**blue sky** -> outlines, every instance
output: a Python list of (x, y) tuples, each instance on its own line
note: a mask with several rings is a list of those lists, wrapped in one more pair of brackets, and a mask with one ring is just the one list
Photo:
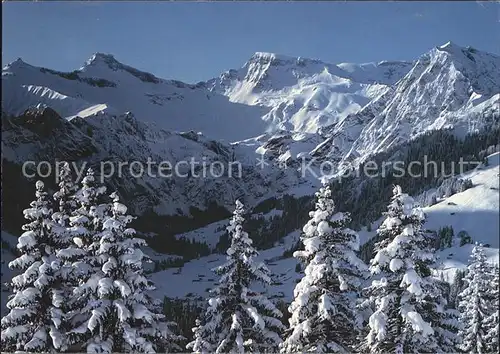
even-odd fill
[(499, 54), (500, 39), (499, 4), (469, 1), (455, 2), (346, 2), (163, 2), (75, 2), (39, 2), (35, 3), (3, 2), (2, 61), (3, 65), (19, 57), (31, 64), (66, 71), (77, 69), (96, 51), (114, 54), (119, 61), (162, 77), (194, 82), (217, 76), (224, 70), (241, 67), (255, 51), (264, 51), (320, 59), (330, 63), (351, 62), (367, 62), (385, 60), (412, 60), (435, 46), (449, 41)]

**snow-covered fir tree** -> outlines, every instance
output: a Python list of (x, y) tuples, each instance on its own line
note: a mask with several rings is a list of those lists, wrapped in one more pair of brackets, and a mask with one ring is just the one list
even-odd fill
[(240, 353), (247, 352), (276, 352), (281, 341), (279, 333), (285, 328), (280, 319), (283, 315), (270, 300), (264, 294), (250, 288), (254, 282), (259, 282), (264, 285), (271, 283), (269, 269), (262, 263), (256, 264), (254, 258), (259, 254), (252, 245), (252, 241), (242, 227), (244, 211), (243, 204), (236, 200), (236, 208), (227, 230), (229, 234), (231, 244), (227, 252), (227, 262), (214, 270), (220, 277), (218, 286), (210, 291), (212, 296), (208, 301), (208, 306), (203, 321), (203, 325), (197, 325), (196, 330), (197, 338), (187, 346), (191, 349), (202, 341), (209, 344), (209, 346), (204, 345), (205, 350), (218, 353), (236, 352)]
[(459, 295), (459, 309), (461, 314), (460, 321), (462, 325), (459, 335), (461, 342), (459, 349), (466, 353), (489, 353), (494, 351), (488, 345), (495, 347), (495, 341), (489, 341), (489, 330), (494, 331), (490, 316), (499, 310), (496, 306), (493, 310), (494, 289), (492, 286), (492, 267), (487, 261), (482, 245), (476, 244), (472, 251), (470, 260), (465, 277), (466, 287)]
[(450, 286), (450, 291), (449, 300), (453, 308), (457, 309), (459, 300), (458, 299), (458, 295), (463, 291), (465, 284), (464, 278), (466, 273), (465, 270), (457, 269), (453, 278), (452, 282)]
[(114, 193), (110, 195), (112, 202), (111, 213), (104, 220), (97, 253), (102, 263), (101, 276), (97, 283), (97, 302), (88, 304), (91, 308), (91, 315), (86, 324), (92, 335), (87, 346), (87, 352), (136, 352), (149, 353), (171, 351), (179, 337), (174, 335), (169, 327), (172, 323), (164, 322), (164, 315), (160, 313), (160, 303), (152, 298), (148, 293), (155, 289), (152, 282), (145, 277), (143, 269), (143, 262), (146, 258), (140, 248), (147, 245), (143, 239), (135, 238), (135, 229), (127, 227), (133, 217), (127, 214), (127, 207), (119, 202), (118, 194)]
[[(99, 263), (96, 251), (99, 244), (99, 237), (98, 233), (102, 230), (102, 224), (105, 216), (109, 211), (110, 204), (105, 202), (105, 198), (106, 187), (97, 185), (93, 170), (89, 168), (86, 175), (81, 182), (82, 186), (79, 190), (75, 192), (72, 201), (72, 209), (68, 218), (65, 212), (59, 219), (64, 220), (64, 225), (69, 224), (64, 232), (68, 234), (68, 237), (71, 241), (67, 248), (59, 251), (60, 257), (72, 262), (73, 270), (73, 278), (79, 282), (74, 285), (80, 287), (83, 281), (87, 281), (86, 277), (94, 273), (94, 268), (99, 267)], [(68, 202), (63, 204), (68, 208)], [(61, 189), (60, 193), (64, 195)]]
[(55, 255), (56, 250), (60, 247), (60, 241), (52, 231), (53, 223), (50, 218), (52, 214), (51, 204), (48, 195), (44, 190), (44, 183), (39, 180), (36, 184), (36, 200), (30, 203), (30, 208), (24, 210), (24, 216), (29, 222), (21, 227), (25, 232), (19, 237), (17, 247), (21, 256), (9, 263), (9, 268), (21, 270), (21, 274), (12, 279), (13, 294), (7, 303), (8, 313), (1, 321), (2, 330), (1, 334), (2, 350), (7, 351), (22, 350), (32, 352), (57, 352), (65, 349), (63, 334), (60, 330), (62, 315), (61, 306), (64, 301), (60, 289), (65, 280), (59, 269), (59, 262)]
[(59, 298), (64, 299), (60, 304), (59, 312), (60, 322), (58, 329), (61, 337), (64, 342), (63, 347), (67, 348), (68, 340), (66, 333), (71, 327), (66, 314), (70, 311), (69, 300), (72, 296), (73, 288), (75, 284), (72, 278), (72, 267), (71, 263), (60, 257), (59, 251), (68, 248), (72, 242), (71, 238), (72, 234), (70, 228), (70, 218), (77, 205), (75, 197), (78, 186), (74, 184), (69, 164), (70, 163), (64, 162), (61, 167), (58, 182), (59, 190), (55, 192), (53, 196), (56, 210), (52, 215), (53, 224), (52, 225), (52, 233), (59, 242), (59, 246), (56, 252), (57, 258), (54, 264), (64, 280), (59, 283), (59, 289), (53, 290)]
[(488, 299), (490, 303), (490, 314), (486, 317), (484, 322), (486, 334), (485, 339), (485, 346), (488, 352), (495, 353), (499, 353), (499, 338), (500, 334), (499, 329), (500, 322), (499, 313), (500, 309), (499, 296), (500, 298), (499, 289), (499, 268), (498, 264), (490, 269), (494, 272), (491, 276), (490, 299)]
[[(427, 278), (433, 286), (428, 288), (435, 289), (428, 293), (423, 302), (424, 305), (423, 318), (430, 323), (434, 331), (435, 340), (428, 341), (428, 349), (434, 351), (441, 353), (456, 353), (456, 348), (459, 343), (458, 333), (460, 326), (459, 320), (460, 314), (447, 300), (445, 294), (446, 294), (445, 287), (448, 286), (443, 280), (435, 278)], [(429, 267), (434, 267), (436, 264), (430, 264)]]
[(70, 219), (74, 245), (60, 252), (74, 265), (73, 277), (80, 280), (73, 293), (74, 299), (71, 303), (72, 311), (67, 315), (72, 321), (73, 327), (70, 332), (72, 343), (79, 343), (90, 353), (133, 352), (144, 352), (149, 353), (169, 351), (180, 348), (175, 344), (181, 337), (173, 334), (170, 328), (173, 324), (165, 321), (161, 309), (161, 303), (150, 296), (149, 292), (156, 288), (144, 275), (142, 264), (147, 258), (139, 248), (146, 245), (144, 240), (134, 237), (135, 230), (127, 226), (132, 220), (132, 216), (126, 214), (127, 207), (120, 203), (116, 193), (111, 194), (112, 203), (101, 203), (105, 188), (97, 185), (93, 172), (89, 170), (82, 182), (82, 188), (76, 195), (79, 202), (79, 207)]
[(305, 265), (305, 275), (296, 286), (294, 292), (294, 300), (288, 309), (291, 314), (288, 336), (281, 347), (281, 352), (287, 353), (296, 352), (318, 352), (341, 353), (350, 352), (361, 324), (361, 319), (357, 312), (356, 307), (362, 281), (366, 274), (366, 265), (356, 256), (355, 252), (360, 247), (357, 233), (347, 227), (349, 220), (349, 215), (345, 213), (336, 213), (328, 182), (325, 178), (322, 187), (316, 194), (317, 200), (315, 210), (310, 212), (311, 220), (304, 226), (302, 241), (305, 250), (295, 252), (293, 256), (300, 259)]
[(192, 328), (193, 336), (193, 341), (187, 344), (186, 348), (191, 350), (195, 354), (209, 354), (211, 346), (204, 338), (203, 327), (200, 320), (196, 319), (195, 323), (195, 327)]
[[(81, 182), (82, 186), (74, 195), (75, 204), (68, 221), (69, 227), (61, 228), (62, 232), (67, 234), (71, 242), (67, 247), (58, 251), (58, 256), (71, 266), (69, 278), (73, 288), (72, 295), (68, 300), (66, 307), (65, 321), (68, 325), (67, 340), (69, 345), (76, 345), (76, 349), (88, 340), (90, 333), (85, 326), (91, 314), (89, 305), (98, 301), (97, 292), (97, 283), (102, 277), (101, 267), (102, 263), (97, 253), (99, 246), (99, 234), (102, 229), (103, 220), (109, 208), (109, 204), (103, 202), (106, 188), (97, 184), (93, 170), (89, 168), (86, 175)], [(66, 220), (66, 216), (59, 218)]]
[(369, 317), (368, 332), (361, 346), (361, 351), (375, 353), (414, 353), (447, 352), (453, 351), (453, 339), (457, 335), (452, 331), (457, 325), (452, 311), (447, 309), (446, 302), (442, 300), (443, 292), (440, 281), (432, 276), (432, 266), (435, 262), (434, 250), (430, 247), (431, 243), (420, 226), (426, 221), (423, 211), (415, 205), (413, 198), (403, 193), (399, 186), (395, 186), (392, 199), (384, 221), (377, 231), (380, 240), (375, 247), (376, 254), (370, 263), (370, 270), (374, 278), (371, 285), (365, 290), (369, 302), (374, 305), (374, 313)]

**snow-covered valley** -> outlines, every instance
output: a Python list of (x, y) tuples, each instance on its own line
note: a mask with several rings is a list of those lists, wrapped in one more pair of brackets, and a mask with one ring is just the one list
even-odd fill
[[(499, 235), (500, 209), (499, 178), (500, 168), (499, 164), (500, 152), (488, 157), (489, 165), (466, 174), (462, 177), (472, 179), (474, 187), (445, 199), (433, 206), (423, 209), (427, 216), (426, 229), (437, 230), (441, 227), (452, 226), (457, 235), (460, 231), (466, 231), (475, 242), (491, 245), (486, 251), (489, 261), (495, 264), (499, 264), (499, 254), (500, 242)], [(187, 263), (180, 267), (154, 273), (152, 277), (158, 286), (157, 294), (173, 297), (205, 297), (209, 294), (205, 291), (211, 288), (218, 279), (211, 270), (225, 261), (225, 254), (214, 254)], [(297, 260), (292, 257), (283, 258), (283, 250), (299, 241), (300, 231), (294, 231), (288, 235), (276, 246), (261, 252), (259, 259), (267, 263), (275, 276), (275, 284), (270, 289), (274, 297), (282, 297), (289, 302), (293, 297), (293, 288), (302, 275), (295, 270)], [(446, 275), (446, 279), (452, 282), (455, 270), (466, 268), (473, 245), (469, 244), (460, 247), (456, 238), (452, 247), (439, 252), (441, 269)], [(197, 230), (190, 233), (194, 239), (204, 242), (206, 237), (213, 237), (218, 234), (213, 230), (218, 227), (229, 224), (229, 220), (225, 220), (206, 227), (203, 234)], [(361, 242), (365, 242), (375, 235), (375, 231), (369, 232), (365, 229), (360, 232)], [(215, 244), (217, 240), (211, 240), (209, 244)], [(178, 286), (172, 287), (172, 282)]]

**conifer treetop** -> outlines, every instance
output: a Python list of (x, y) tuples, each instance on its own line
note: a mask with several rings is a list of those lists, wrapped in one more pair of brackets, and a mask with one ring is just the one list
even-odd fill
[(243, 231), (244, 213), (244, 207), (240, 201), (236, 201), (236, 206), (231, 220), (227, 229), (231, 243), (227, 251), (226, 263), (214, 269), (220, 278), (217, 286), (211, 290), (207, 309), (204, 315), (203, 325), (198, 321), (194, 329), (195, 339), (186, 347), (197, 353), (207, 351), (219, 353), (232, 352), (242, 353), (246, 351), (255, 352), (271, 352), (276, 351), (281, 340), (279, 333), (284, 329), (280, 319), (282, 314), (270, 300), (263, 293), (253, 290), (252, 286), (258, 282), (268, 285), (271, 281), (270, 270), (262, 263), (256, 263), (254, 258), (258, 255), (247, 232)]
[(294, 252), (294, 256), (305, 264), (304, 276), (296, 286), (294, 290), (294, 299), (289, 308), (290, 315), (288, 336), (281, 347), (281, 352), (285, 353), (304, 352), (325, 352), (346, 353), (353, 344), (355, 334), (359, 327), (360, 321), (355, 310), (355, 306), (366, 266), (353, 252), (359, 248), (359, 239), (357, 233), (348, 227), (350, 219), (349, 214), (340, 212), (335, 213), (335, 206), (327, 178), (322, 178), (322, 186), (316, 194), (315, 209), (309, 213), (310, 219), (303, 228), (303, 234), (301, 238), (304, 249)]
[(425, 215), (419, 207), (409, 195), (405, 194), (399, 186), (394, 186), (393, 191), (393, 196), (385, 214), (386, 218), (377, 231), (381, 240), (375, 246), (376, 254), (370, 262), (370, 270), (373, 275), (377, 275), (370, 286), (366, 290), (371, 302), (375, 304), (376, 310), (369, 318), (369, 332), (367, 336), (364, 350), (376, 353), (397, 350), (423, 352), (432, 352), (441, 350), (431, 323), (439, 317), (446, 317), (448, 314), (440, 314), (442, 305), (440, 301), (440, 286), (437, 279), (432, 278), (432, 265), (435, 261), (434, 251), (430, 246), (429, 240), (422, 229), (422, 225), (425, 221)]

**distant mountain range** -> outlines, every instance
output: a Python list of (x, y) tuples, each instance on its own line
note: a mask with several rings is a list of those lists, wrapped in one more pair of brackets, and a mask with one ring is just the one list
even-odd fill
[[(115, 115), (131, 112), (137, 120), (154, 129), (201, 132), (207, 137), (228, 143), (249, 139), (257, 149), (274, 136), (290, 136), (284, 146), (280, 145), (282, 158), (295, 158), (299, 152), (311, 153), (320, 144), (329, 158), (356, 160), (363, 160), (369, 152), (380, 151), (432, 129), (452, 127), (460, 134), (482, 128), (498, 117), (498, 105), (500, 86), (500, 57), (468, 47), (464, 49), (450, 42), (435, 48), (412, 62), (386, 62), (363, 64), (329, 64), (318, 60), (288, 57), (270, 53), (255, 53), (239, 70), (230, 70), (211, 80), (193, 85), (171, 80), (164, 80), (121, 63), (109, 54), (96, 53), (79, 69), (69, 73), (31, 66), (19, 59), (2, 69), (3, 112), (18, 116), (29, 107), (43, 105), (53, 108), (60, 116), (69, 120), (77, 116), (84, 118), (100, 114)], [(326, 143), (333, 148), (325, 149)]]
[[(119, 62), (112, 55), (96, 53), (78, 70), (66, 72), (32, 66), (19, 59), (2, 68), (3, 159), (17, 165), (31, 156), (41, 159), (65, 158), (78, 161), (85, 159), (95, 164), (102, 160), (146, 160), (149, 155), (157, 161), (178, 161), (192, 156), (209, 161), (241, 161), (245, 170), (243, 179), (225, 178), (204, 180), (187, 178), (169, 181), (154, 179), (109, 181), (133, 199), (139, 213), (152, 208), (156, 213), (189, 215), (189, 207), (204, 208), (212, 202), (228, 208), (236, 197), (244, 195), (251, 206), (278, 193), (310, 194), (317, 182), (316, 178), (302, 178), (296, 169), (279, 170), (278, 165), (284, 162), (295, 168), (300, 159), (328, 160), (355, 166), (373, 154), (398, 145), (431, 130), (449, 128), (461, 135), (486, 128), (500, 119), (500, 57), (468, 47), (464, 48), (450, 42), (431, 50), (412, 62), (386, 62), (363, 64), (329, 64), (318, 60), (288, 57), (269, 53), (256, 53), (238, 70), (230, 70), (213, 79), (193, 85), (162, 79)], [(31, 112), (37, 119), (15, 118), (34, 106), (38, 113)], [(33, 125), (39, 124), (42, 119), (51, 133), (41, 135)], [(264, 157), (269, 164), (265, 169), (256, 168), (256, 158)]]

